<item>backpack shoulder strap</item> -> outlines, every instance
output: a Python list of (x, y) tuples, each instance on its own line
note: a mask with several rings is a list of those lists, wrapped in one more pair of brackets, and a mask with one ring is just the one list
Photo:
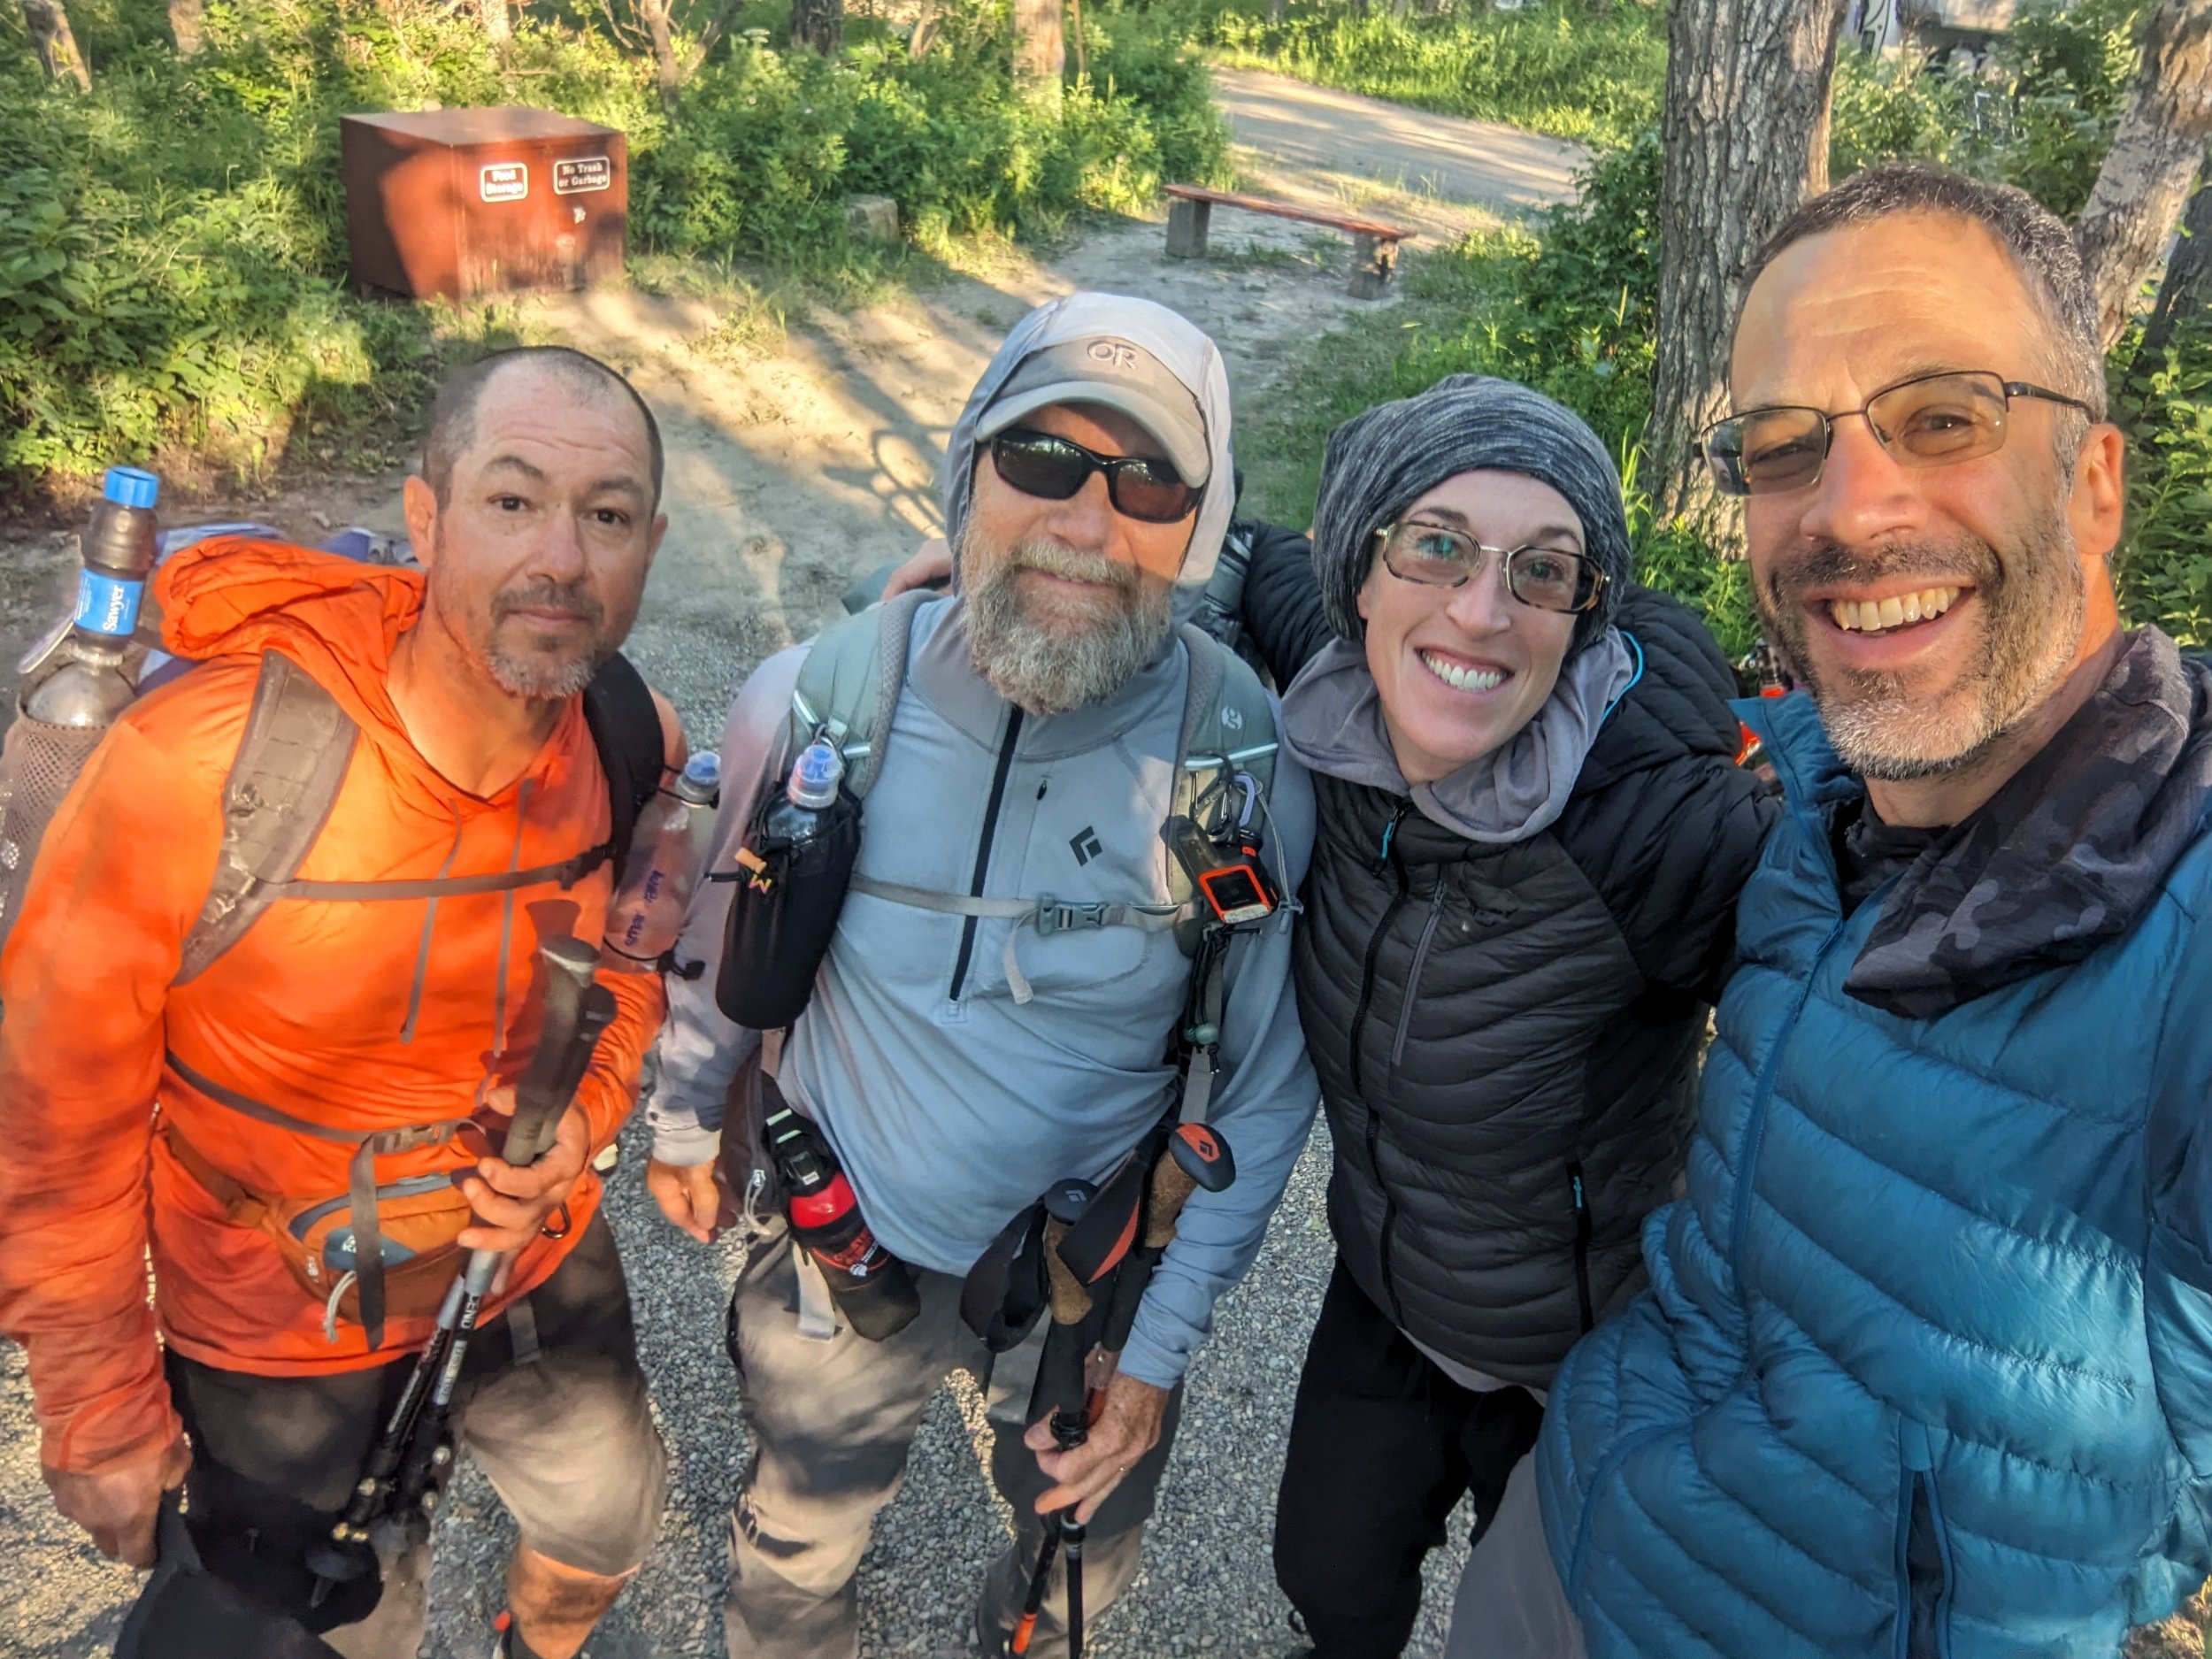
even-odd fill
[(667, 763), (664, 734), (657, 705), (638, 669), (619, 651), (603, 662), (583, 693), (584, 714), (608, 785), (611, 811), (610, 858), (618, 884), (638, 818), (657, 791)]
[[(1180, 631), (1190, 661), (1171, 812), (1188, 815), (1202, 795), (1233, 772), (1250, 773), (1264, 798), (1271, 789), (1279, 743), (1271, 699), (1252, 667), (1216, 637), (1194, 625), (1185, 624)], [(1188, 883), (1179, 864), (1170, 860), (1171, 889), (1179, 902), (1189, 898)]]
[(270, 902), (269, 886), (288, 880), (326, 823), (346, 774), (359, 732), (330, 693), (287, 656), (265, 650), (246, 727), (225, 783), (223, 797), (224, 832), (215, 874), (199, 916), (187, 933), (175, 983), (185, 984), (200, 973), (242, 935)]
[(846, 760), (845, 787), (857, 798), (864, 798), (880, 770), (883, 747), (905, 678), (910, 633), (917, 611), (937, 595), (918, 588), (833, 625), (815, 638), (802, 664), (793, 697), (789, 749), (794, 755), (825, 727)]

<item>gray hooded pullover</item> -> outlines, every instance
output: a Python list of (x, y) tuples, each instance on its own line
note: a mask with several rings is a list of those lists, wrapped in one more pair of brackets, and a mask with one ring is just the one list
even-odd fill
[[(1041, 934), (1025, 926), (1012, 946), (1034, 998), (1017, 1003), (1003, 967), (1010, 920), (968, 921), (852, 892), (811, 996), (776, 1065), (779, 1087), (829, 1138), (875, 1233), (902, 1260), (943, 1273), (964, 1275), (1007, 1221), (1060, 1178), (1101, 1179), (1176, 1099), (1168, 1042), (1188, 984), (1189, 964), (1169, 933), (1122, 927)], [(1169, 810), (1189, 662), (1178, 638), (1108, 701), (1041, 719), (1016, 711), (976, 673), (957, 596), (925, 604), (911, 626), (908, 674), (865, 811), (859, 872), (876, 879), (957, 894), (981, 872), (984, 896), (1166, 902), (1170, 896), (1160, 827)], [(1210, 1115), (1234, 1151), (1239, 1178), (1223, 1194), (1194, 1195), (1143, 1302), (1121, 1369), (1143, 1382), (1172, 1386), (1210, 1328), (1213, 1302), (1247, 1271), (1310, 1128), (1318, 1094), (1296, 1018), (1287, 910), (1236, 942), (1228, 966), (1222, 1080)], [(986, 373), (953, 434), (944, 481), (949, 530), (956, 547), (966, 517), (976, 425), (1001, 384), (1028, 353), (1065, 341), (1111, 336), (1144, 347), (1192, 391), (1206, 418), (1214, 464), (1183, 572), (1187, 588), (1211, 568), (1231, 507), (1226, 380), (1212, 342), (1176, 314), (1142, 300), (1080, 294), (1041, 308), (1018, 326)], [(760, 1042), (716, 1008), (711, 972), (672, 983), (659, 1085), (649, 1110), (658, 1158), (694, 1164), (714, 1157), (731, 1083)], [(760, 790), (786, 775), (788, 704), (804, 647), (764, 663), (733, 703), (723, 740), (724, 787), (715, 869), (729, 869)], [(1305, 874), (1314, 822), (1310, 783), (1287, 751), (1274, 772), (1269, 851), (1294, 892)], [(713, 960), (721, 947), (731, 885), (703, 883), (678, 948), (679, 958)]]

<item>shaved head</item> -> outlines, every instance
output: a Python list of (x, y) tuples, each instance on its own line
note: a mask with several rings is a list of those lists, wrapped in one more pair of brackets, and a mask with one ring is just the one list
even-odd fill
[(641, 424), (649, 454), (653, 509), (657, 507), (663, 486), (665, 455), (657, 423), (641, 396), (621, 373), (586, 353), (564, 346), (526, 346), (500, 350), (455, 371), (442, 383), (434, 403), (424, 442), (422, 472), (442, 507), (449, 504), (455, 462), (475, 442), (477, 410), (487, 389), (500, 377), (526, 370), (554, 377), (580, 395), (626, 400)]

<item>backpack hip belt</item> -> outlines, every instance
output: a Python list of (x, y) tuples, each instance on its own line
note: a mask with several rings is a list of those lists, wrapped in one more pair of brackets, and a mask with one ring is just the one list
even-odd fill
[[(386, 1199), (421, 1199), (457, 1191), (447, 1174), (420, 1177), (380, 1189), (375, 1178), (376, 1159), (449, 1141), (471, 1119), (447, 1118), (377, 1131), (344, 1131), (283, 1110), (219, 1084), (171, 1052), (165, 1056), (168, 1068), (204, 1099), (265, 1125), (354, 1148), (342, 1212), (335, 1200), (301, 1199), (257, 1193), (225, 1173), (188, 1141), (171, 1113), (161, 1113), (160, 1133), (182, 1167), (224, 1207), (235, 1225), (256, 1227), (273, 1239), (296, 1279), (325, 1305), (325, 1336), (334, 1342), (340, 1303), (349, 1287), (357, 1294), (358, 1315), (371, 1348), (381, 1348), (387, 1315), (386, 1251), (380, 1203)], [(321, 1248), (310, 1240), (342, 1215), (350, 1237), (351, 1268), (326, 1283)], [(453, 1210), (465, 1226), (469, 1210), (464, 1202), (431, 1206), (434, 1215)], [(447, 1274), (437, 1277), (436, 1292), (443, 1291)]]

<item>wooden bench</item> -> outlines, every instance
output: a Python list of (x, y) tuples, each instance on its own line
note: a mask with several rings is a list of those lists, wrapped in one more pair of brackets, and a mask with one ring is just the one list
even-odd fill
[(1163, 188), (1171, 199), (1166, 251), (1169, 257), (1198, 258), (1206, 255), (1211, 209), (1217, 205), (1342, 230), (1354, 237), (1354, 259), (1349, 291), (1356, 298), (1382, 298), (1395, 269), (1398, 242), (1415, 233), (1375, 221), (1351, 218), (1249, 196), (1171, 182)]

